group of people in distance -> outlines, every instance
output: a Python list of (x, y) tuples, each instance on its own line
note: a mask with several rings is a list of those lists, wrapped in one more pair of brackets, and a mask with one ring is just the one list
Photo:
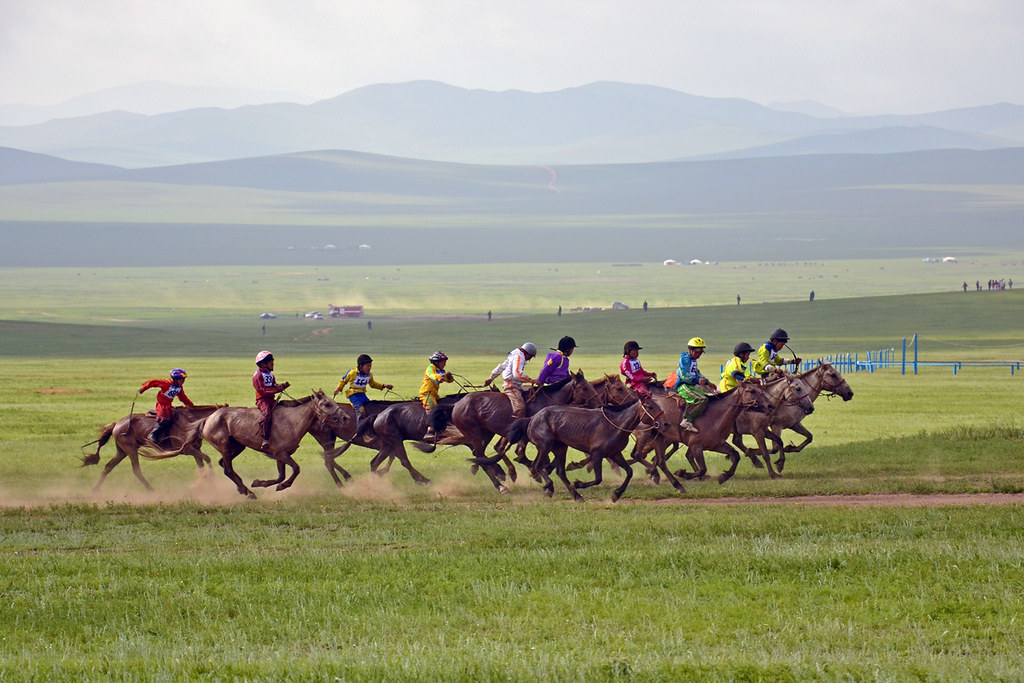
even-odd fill
[[(687, 349), (681, 353), (677, 368), (663, 384), (674, 392), (686, 403), (681, 427), (696, 432), (693, 421), (704, 412), (709, 395), (734, 388), (744, 381), (761, 378), (785, 365), (799, 365), (801, 358), (782, 359), (779, 353), (790, 338), (780, 327), (772, 332), (767, 342), (755, 349), (746, 342), (736, 343), (732, 357), (725, 365), (718, 383), (713, 383), (699, 371), (698, 362), (708, 346), (701, 337), (693, 337), (687, 343)], [(503, 392), (510, 400), (514, 418), (524, 416), (523, 385), (553, 384), (569, 378), (569, 358), (576, 347), (575, 338), (564, 335), (547, 356), (537, 379), (526, 375), (526, 364), (537, 355), (537, 346), (530, 341), (512, 350), (492, 371), (483, 386), (490, 386), (500, 375), (503, 381)], [(290, 386), (289, 382), (278, 383), (274, 374), (274, 357), (270, 351), (262, 350), (256, 356), (257, 369), (252, 380), (261, 417), (262, 451), (268, 448), (276, 396)], [(189, 408), (194, 405), (184, 392), (185, 370), (178, 368), (171, 371), (169, 380), (160, 378), (146, 381), (138, 391), (139, 395), (151, 388), (159, 388), (156, 406), (157, 425), (148, 438), (157, 445), (173, 420), (172, 402), (176, 397)], [(343, 391), (355, 410), (357, 425), (365, 416), (368, 388), (393, 389), (393, 385), (377, 382), (372, 375), (372, 358), (365, 352), (339, 382), (334, 392), (335, 397)], [(441, 384), (454, 382), (453, 374), (445, 369), (449, 357), (442, 350), (430, 354), (419, 393), (419, 399), (428, 415), (437, 406)], [(619, 371), (626, 379), (626, 384), (642, 398), (651, 396), (650, 386), (658, 381), (656, 374), (644, 370), (638, 358), (641, 347), (634, 339), (625, 343)]]

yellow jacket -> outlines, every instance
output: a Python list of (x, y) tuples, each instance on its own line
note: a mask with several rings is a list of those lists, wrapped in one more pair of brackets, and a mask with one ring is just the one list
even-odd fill
[(735, 375), (742, 375), (743, 379), (748, 379), (756, 377), (749, 361), (745, 363), (738, 357), (734, 356), (730, 360), (724, 367), (721, 377), (722, 378), (718, 388), (723, 392), (738, 386), (740, 381)]

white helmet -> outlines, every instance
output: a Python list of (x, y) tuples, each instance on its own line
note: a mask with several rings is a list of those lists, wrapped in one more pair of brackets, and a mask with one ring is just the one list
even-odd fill
[(532, 356), (537, 356), (537, 348), (534, 343), (528, 341), (523, 344), (522, 349), (528, 354)]

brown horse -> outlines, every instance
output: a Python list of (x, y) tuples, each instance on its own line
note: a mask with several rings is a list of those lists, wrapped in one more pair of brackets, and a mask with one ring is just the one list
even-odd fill
[(428, 417), (420, 400), (404, 401), (394, 404), (381, 411), (373, 421), (373, 431), (377, 440), (376, 447), (379, 452), (371, 461), (371, 471), (376, 473), (383, 462), (388, 459), (397, 458), (409, 472), (415, 482), (428, 485), (431, 481), (413, 467), (404, 446), (404, 441), (409, 440), (416, 442), (414, 445), (423, 452), (433, 452), (450, 420), (453, 408), (462, 402), (467, 394), (459, 393), (441, 397), (436, 407), (430, 414), (430, 424), (436, 437), (427, 442)]
[[(854, 393), (840, 373), (828, 362), (819, 361), (819, 366), (796, 376), (808, 386), (810, 399), (813, 403), (822, 392), (829, 396), (838, 395), (844, 402), (853, 399)], [(785, 462), (785, 453), (802, 451), (813, 439), (813, 434), (802, 425), (802, 420), (806, 415), (788, 405), (783, 405), (775, 412), (769, 430), (781, 447), (782, 441), (781, 436), (784, 429), (790, 429), (805, 437), (803, 442), (795, 446), (791, 445), (779, 449), (779, 457), (776, 463), (779, 472), (783, 470)]]
[[(148, 437), (156, 426), (155, 412), (145, 413), (133, 413), (103, 427), (100, 432), (100, 438), (81, 447), (98, 444), (96, 451), (82, 457), (82, 467), (100, 464), (100, 450), (113, 436), (117, 452), (104, 467), (99, 479), (93, 488), (94, 493), (99, 491), (105, 479), (116, 466), (127, 457), (130, 461), (134, 474), (146, 489), (152, 491), (152, 487), (142, 475), (139, 458), (139, 447), (153, 446)], [(204, 419), (225, 405), (207, 405), (191, 407), (176, 407), (172, 424), (165, 438), (173, 448), (175, 444), (182, 445), (189, 430), (197, 421)], [(202, 470), (211, 463), (209, 457), (197, 448), (186, 447), (181, 452), (193, 456), (199, 469)]]
[[(813, 412), (814, 408), (808, 385), (798, 377), (789, 373), (782, 373), (777, 377), (761, 385), (773, 406), (769, 413), (758, 413), (750, 411), (742, 411), (737, 417), (732, 442), (737, 448), (750, 458), (756, 467), (764, 467), (753, 453), (760, 452), (771, 478), (776, 478), (782, 475), (773, 470), (769, 453), (776, 450), (775, 442), (781, 448), (782, 442), (769, 429), (777, 412), (782, 409), (789, 413), (798, 414), (802, 417)], [(758, 446), (757, 450), (745, 447), (742, 437), (745, 433), (753, 436)], [(766, 445), (766, 436), (773, 441), (773, 447), (770, 452)]]
[[(339, 475), (347, 481), (351, 479), (351, 475), (337, 463), (336, 458), (345, 453), (352, 444), (379, 451), (379, 441), (373, 428), (373, 423), (376, 417), (387, 408), (403, 401), (369, 401), (365, 406), (365, 416), (356, 429), (354, 408), (349, 404), (338, 404), (350, 419), (339, 432), (328, 424), (315, 422), (308, 432), (323, 448), (322, 455), (325, 467), (338, 487), (344, 485)], [(342, 439), (343, 443), (336, 448), (336, 439)]]
[[(676, 398), (667, 394), (657, 394), (654, 398), (658, 406), (664, 413), (660, 419), (658, 433), (651, 443), (655, 451), (654, 463), (648, 463), (637, 457), (652, 472), (659, 469), (678, 492), (684, 490), (676, 477), (705, 479), (707, 470), (703, 454), (707, 450), (724, 453), (731, 462), (731, 469), (719, 476), (719, 483), (724, 482), (734, 474), (740, 455), (727, 441), (734, 428), (736, 418), (741, 411), (768, 412), (772, 407), (762, 387), (752, 383), (745, 383), (734, 389), (710, 396), (704, 413), (693, 421), (698, 432), (684, 430), (679, 426), (683, 410)], [(687, 445), (686, 456), (694, 470), (693, 474), (680, 470), (674, 474), (668, 470), (666, 463), (672, 452), (666, 450), (669, 445), (677, 442)]]
[[(522, 418), (514, 422), (508, 433), (509, 442), (519, 442), (525, 435), (538, 450), (532, 468), (544, 480), (544, 489), (549, 496), (553, 494), (553, 484), (549, 475), (552, 467), (576, 501), (584, 501), (577, 489), (598, 485), (602, 482), (602, 464), (606, 458), (621, 468), (625, 473), (624, 482), (612, 492), (612, 501), (617, 501), (625, 491), (632, 477), (632, 471), (622, 452), (631, 434), (643, 420), (654, 427), (661, 410), (635, 399), (627, 405), (587, 408), (575, 406), (555, 405), (544, 408), (530, 418)], [(569, 447), (585, 453), (593, 465), (595, 479), (589, 482), (569, 482), (566, 473), (566, 454)], [(474, 458), (473, 462), (485, 464), (496, 460)], [(553, 454), (553, 462), (548, 462), (548, 453)]]
[[(282, 401), (275, 407), (269, 449), (265, 454), (277, 462), (278, 478), (274, 480), (254, 480), (252, 487), (276, 486), (279, 491), (291, 486), (300, 470), (292, 455), (297, 449), (302, 438), (318, 422), (325, 423), (338, 433), (351, 418), (336, 403), (321, 390), (316, 390), (311, 396), (296, 400)], [(226, 476), (235, 484), (240, 494), (255, 500), (255, 494), (245, 486), (233, 467), (233, 459), (248, 447), (258, 451), (262, 439), (259, 426), (260, 414), (256, 408), (231, 407), (218, 410), (205, 420), (195, 424), (186, 438), (187, 444), (197, 448), (203, 438), (221, 453), (220, 463)], [(156, 459), (173, 457), (181, 452), (171, 451), (151, 454), (141, 453), (145, 457)], [(285, 478), (285, 465), (292, 469), (291, 477)]]
[[(508, 491), (502, 482), (504, 473), (498, 463), (503, 460), (509, 468), (509, 474), (515, 481), (515, 468), (505, 455), (508, 443), (504, 436), (513, 421), (511, 402), (503, 393), (492, 391), (480, 391), (468, 394), (452, 411), (451, 421), (463, 436), (465, 444), (470, 447), (475, 458), (484, 458), (487, 446), (495, 435), (503, 436), (496, 449), (500, 457), (492, 463), (482, 465), (495, 487), (502, 492)], [(603, 403), (594, 385), (587, 381), (582, 371), (578, 371), (562, 382), (542, 387), (531, 392), (525, 398), (525, 414), (528, 418), (547, 406), (571, 404), (598, 407)], [(605, 391), (614, 391), (609, 381)]]

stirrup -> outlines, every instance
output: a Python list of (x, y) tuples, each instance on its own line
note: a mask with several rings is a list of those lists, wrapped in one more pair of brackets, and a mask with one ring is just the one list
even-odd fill
[(680, 423), (680, 427), (686, 431), (693, 432), (695, 433), (699, 431), (695, 425), (687, 419), (683, 419)]

